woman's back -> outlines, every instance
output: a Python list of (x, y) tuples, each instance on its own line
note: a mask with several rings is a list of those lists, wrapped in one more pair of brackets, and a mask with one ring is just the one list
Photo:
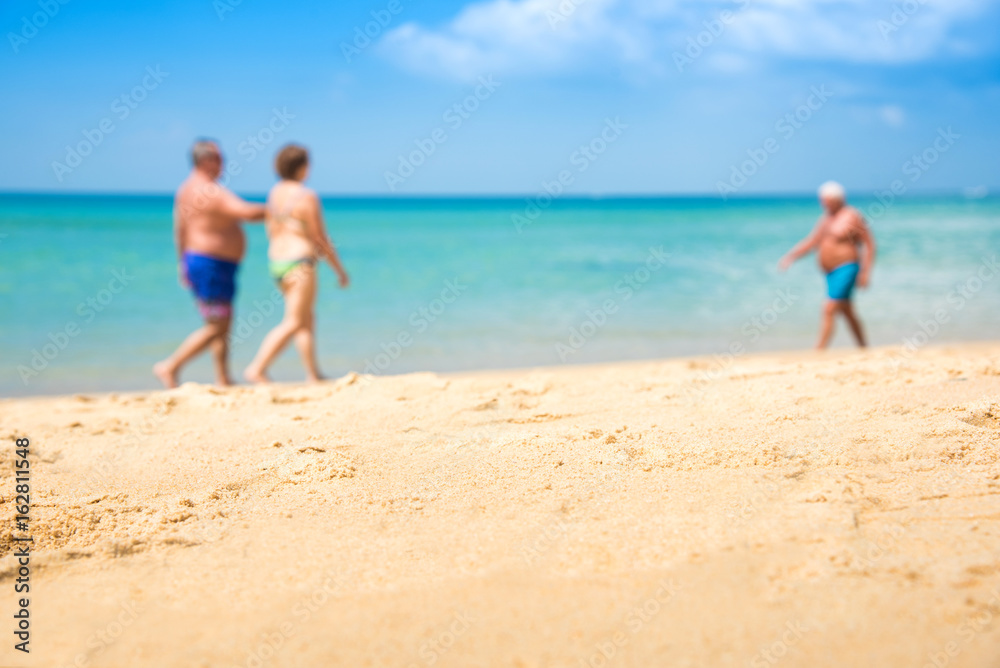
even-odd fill
[(269, 239), (269, 272), (285, 297), (285, 315), (281, 322), (265, 336), (257, 353), (244, 373), (244, 377), (252, 382), (267, 382), (267, 369), (281, 351), (293, 338), (305, 365), (308, 380), (317, 381), (322, 379), (316, 359), (314, 340), (315, 319), (314, 314), (317, 292), (317, 261), (324, 258), (338, 275), (339, 286), (346, 288), (349, 284), (349, 278), (332, 243), (326, 233), (320, 203), (314, 192), (303, 185), (309, 174), (309, 154), (303, 146), (291, 144), (281, 148), (275, 160), (275, 169), (281, 179), (269, 192), (267, 210), (267, 232)]
[(315, 248), (309, 230), (307, 220), (310, 215), (311, 191), (297, 181), (283, 180), (275, 185), (269, 193), (267, 205), (267, 232), (270, 243), (268, 254), (270, 259), (289, 260), (315, 256)]

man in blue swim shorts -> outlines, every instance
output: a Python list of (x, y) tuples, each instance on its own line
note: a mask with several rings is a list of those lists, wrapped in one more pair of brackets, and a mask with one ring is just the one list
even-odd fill
[(211, 346), (217, 383), (224, 386), (231, 383), (228, 371), (228, 337), (236, 288), (236, 274), (246, 246), (245, 237), (240, 224), (243, 220), (262, 220), (265, 215), (265, 206), (245, 202), (216, 181), (222, 173), (223, 159), (219, 146), (213, 141), (202, 140), (196, 143), (192, 150), (193, 171), (176, 193), (174, 214), (179, 276), (181, 284), (192, 291), (204, 325), (190, 335), (170, 357), (154, 365), (153, 372), (167, 388), (177, 387), (179, 371), (189, 361)]
[(868, 286), (876, 252), (875, 240), (862, 214), (846, 204), (846, 192), (840, 184), (828, 181), (819, 189), (819, 197), (825, 211), (813, 231), (786, 254), (778, 264), (782, 272), (798, 259), (813, 251), (817, 250), (819, 265), (826, 274), (828, 298), (824, 306), (817, 349), (827, 348), (833, 333), (835, 317), (838, 313), (843, 315), (860, 347), (865, 347), (866, 343), (863, 328), (853, 309), (851, 298), (855, 287), (864, 288)]

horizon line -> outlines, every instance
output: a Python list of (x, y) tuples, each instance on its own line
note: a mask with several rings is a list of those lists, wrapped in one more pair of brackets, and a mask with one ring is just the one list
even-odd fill
[[(565, 194), (552, 199), (573, 201), (586, 200), (648, 200), (681, 199), (748, 200), (790, 198), (816, 198), (816, 192), (812, 190), (772, 191), (731, 194), (725, 197), (713, 191), (701, 191), (650, 193), (602, 193), (598, 192)], [(498, 193), (410, 193), (406, 194), (384, 193), (344, 192), (340, 193), (318, 192), (320, 199), (405, 201), (410, 200), (518, 200), (542, 197), (546, 194), (541, 192), (523, 193), (510, 192)], [(112, 191), (98, 190), (56, 191), (40, 189), (26, 189), (16, 190), (0, 189), (0, 196), (105, 197), (174, 197), (174, 191)], [(1000, 197), (1000, 190), (985, 186), (975, 187), (930, 189), (911, 192), (898, 196), (899, 199), (915, 199), (948, 196), (956, 196), (973, 200)], [(864, 194), (853, 196), (859, 199), (877, 198), (880, 190), (853, 189)], [(266, 197), (266, 191), (233, 191), (245, 197)], [(971, 191), (982, 194), (970, 195)]]

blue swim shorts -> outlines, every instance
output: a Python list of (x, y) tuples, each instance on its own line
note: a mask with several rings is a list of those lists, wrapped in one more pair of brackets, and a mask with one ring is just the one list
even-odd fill
[(851, 262), (839, 266), (827, 274), (827, 279), (828, 295), (831, 300), (848, 300), (851, 298), (857, 279), (860, 269), (858, 262)]
[(199, 312), (205, 320), (217, 320), (230, 318), (232, 314), (232, 305), (236, 290), (235, 276), (239, 265), (233, 262), (194, 253), (184, 253), (184, 260), (187, 278), (198, 305)]

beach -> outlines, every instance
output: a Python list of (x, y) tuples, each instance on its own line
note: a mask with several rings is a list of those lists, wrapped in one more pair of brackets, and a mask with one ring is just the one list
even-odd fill
[[(995, 666), (1000, 652), (1000, 343), (955, 343), (914, 349), (750, 354), (452, 374), (359, 375), (354, 372), (318, 386), (280, 385), (223, 389), (188, 382), (177, 390), (4, 399), (0, 404), (4, 467), (14, 466), (13, 439), (31, 439), (31, 655), (0, 648), (0, 665), (51, 666), (675, 666)], [(1, 563), (4, 618), (15, 608), (15, 547), (5, 526)], [(14, 477), (1, 478), (5, 522), (13, 519)]]

